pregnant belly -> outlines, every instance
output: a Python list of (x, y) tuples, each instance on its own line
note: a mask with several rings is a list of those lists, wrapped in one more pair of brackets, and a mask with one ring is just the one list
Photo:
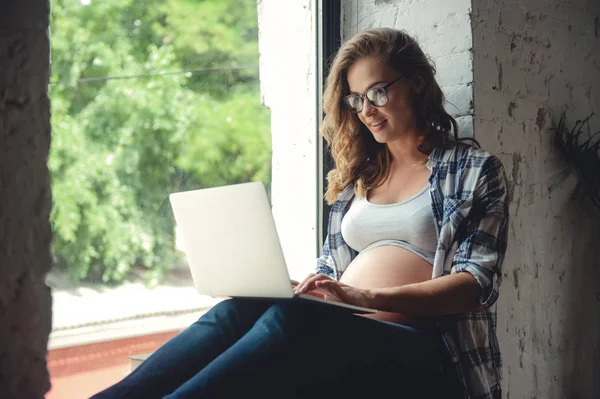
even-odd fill
[[(340, 279), (344, 283), (362, 289), (372, 289), (399, 286), (421, 282), (431, 279), (432, 271), (432, 265), (413, 253), (401, 247), (393, 246), (380, 246), (361, 253), (352, 261)], [(424, 325), (427, 321), (423, 318), (397, 313), (378, 311), (377, 313), (363, 316), (375, 319), (416, 326)]]

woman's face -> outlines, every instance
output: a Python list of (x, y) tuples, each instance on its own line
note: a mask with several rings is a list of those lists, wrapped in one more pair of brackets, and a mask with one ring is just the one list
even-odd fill
[[(409, 134), (416, 134), (416, 121), (412, 100), (417, 89), (413, 80), (409, 77), (401, 79), (387, 89), (388, 102), (385, 106), (377, 107), (370, 104), (368, 100), (364, 98), (362, 111), (357, 114), (362, 123), (366, 126), (373, 135), (376, 141), (380, 143), (389, 143)], [(348, 84), (352, 94), (362, 94), (371, 88), (384, 86), (402, 75), (385, 62), (375, 57), (366, 57), (359, 60), (349, 67), (347, 75)]]

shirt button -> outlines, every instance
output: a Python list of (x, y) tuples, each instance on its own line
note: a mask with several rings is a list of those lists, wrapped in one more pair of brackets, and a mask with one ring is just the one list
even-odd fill
[(441, 226), (442, 225), (442, 221), (440, 219), (439, 221), (438, 219), (437, 224)]

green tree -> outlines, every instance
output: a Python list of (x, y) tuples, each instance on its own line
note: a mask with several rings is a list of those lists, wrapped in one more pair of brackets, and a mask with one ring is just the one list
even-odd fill
[[(227, 15), (229, 11), (220, 0), (190, 1), (158, 0), (151, 6), (145, 2), (106, 0), (86, 4), (80, 1), (60, 0), (53, 2), (51, 26), (52, 60), (51, 87), (53, 140), (49, 162), (53, 183), (54, 206), (52, 214), (55, 258), (59, 267), (67, 268), (73, 278), (119, 282), (126, 278), (135, 264), (148, 268), (148, 280), (155, 284), (171, 264), (175, 255), (172, 218), (168, 197), (169, 192), (253, 180), (270, 181), (270, 140), (268, 111), (260, 105), (257, 69), (234, 70), (226, 75), (220, 71), (199, 73), (150, 75), (199, 68), (225, 68), (234, 65), (258, 63), (255, 2), (244, 0), (234, 16)], [(205, 47), (192, 45), (201, 39)], [(211, 18), (203, 19), (209, 10)]]
[(217, 73), (192, 75), (189, 80), (189, 87), (196, 91), (207, 92), (220, 97), (228, 96), (230, 88), (237, 86), (241, 83), (258, 83), (258, 73), (255, 67), (258, 63), (258, 23), (256, 1), (238, 0), (199, 1), (187, 0), (167, 0), (160, 8), (166, 16), (165, 25), (157, 25), (157, 30), (163, 37), (165, 42), (172, 43), (178, 58), (183, 65), (193, 65), (199, 68), (221, 68), (225, 66), (251, 66), (252, 68), (222, 70)]

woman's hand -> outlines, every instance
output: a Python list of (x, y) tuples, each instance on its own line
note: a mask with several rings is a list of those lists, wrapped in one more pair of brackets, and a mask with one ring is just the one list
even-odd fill
[(368, 290), (361, 289), (353, 287), (335, 280), (330, 279), (328, 280), (319, 280), (315, 281), (315, 289), (325, 294), (325, 298), (328, 299), (366, 308), (372, 308), (372, 293)]
[(294, 292), (298, 294), (304, 293), (308, 293), (316, 289), (315, 282), (323, 280), (329, 280), (334, 281), (329, 276), (322, 274), (317, 274), (311, 273), (300, 283), (295, 286)]
[[(320, 298), (325, 299), (325, 294), (320, 292), (321, 291), (313, 290), (311, 291), (305, 292), (306, 295), (311, 295)], [(291, 282), (294, 294), (295, 293), (297, 293), (296, 286), (297, 288), (300, 283), (299, 282), (295, 280), (291, 280)]]
[(369, 291), (360, 289), (346, 285), (335, 280), (324, 274), (310, 274), (303, 282), (296, 286), (295, 292), (301, 294), (301, 293), (319, 296), (329, 300), (365, 307), (369, 307), (371, 296)]

